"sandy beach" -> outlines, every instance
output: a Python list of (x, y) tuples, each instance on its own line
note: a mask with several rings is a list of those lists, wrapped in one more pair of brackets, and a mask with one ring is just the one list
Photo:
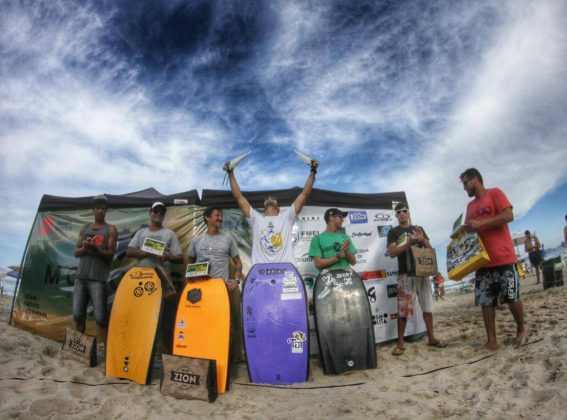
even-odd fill
[(528, 345), (520, 348), (514, 348), (515, 324), (507, 308), (497, 311), (497, 334), (502, 348), (495, 352), (484, 351), (485, 333), (479, 308), (474, 307), (472, 293), (447, 295), (444, 301), (434, 303), (435, 334), (450, 344), (445, 350), (428, 347), (425, 338), (406, 345), (406, 352), (400, 357), (391, 356), (394, 342), (377, 347), (378, 369), (339, 376), (324, 376), (318, 359), (311, 358), (309, 382), (283, 388), (250, 385), (245, 364), (239, 364), (238, 371), (229, 391), (212, 403), (174, 399), (160, 394), (158, 376), (147, 386), (104, 376), (104, 364), (89, 369), (73, 361), (59, 358), (60, 343), (8, 326), (10, 299), (3, 298), (0, 311), (0, 418), (32, 419), (37, 418), (193, 418), (205, 417), (232, 418), (365, 418), (371, 416), (381, 418), (438, 418), (453, 417), (476, 418), (540, 418), (563, 419), (567, 412), (567, 287), (543, 290), (532, 276), (522, 281), (522, 292), (529, 335)]

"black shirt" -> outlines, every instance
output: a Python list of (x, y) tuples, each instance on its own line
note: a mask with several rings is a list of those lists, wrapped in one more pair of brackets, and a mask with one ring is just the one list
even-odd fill
[[(388, 248), (391, 243), (396, 243), (396, 246), (401, 246), (410, 240), (410, 236), (415, 230), (417, 226), (411, 225), (408, 227), (403, 227), (399, 225), (389, 230), (387, 240)], [(400, 274), (406, 274), (409, 276), (415, 276), (415, 270), (413, 266), (413, 261), (411, 247), (397, 256), (398, 264), (398, 270)], [(412, 246), (417, 246), (421, 248), (425, 247), (422, 243), (417, 243)], [(424, 230), (423, 232), (424, 238), (429, 239)]]

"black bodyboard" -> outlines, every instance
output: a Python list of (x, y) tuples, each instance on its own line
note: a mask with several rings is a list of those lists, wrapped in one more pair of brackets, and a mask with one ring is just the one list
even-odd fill
[(339, 374), (352, 371), (376, 368), (377, 364), (374, 332), (370, 306), (364, 285), (360, 277), (353, 271), (349, 269), (338, 269), (321, 273), (316, 281), (313, 295), (315, 323), (320, 355), (325, 374)]

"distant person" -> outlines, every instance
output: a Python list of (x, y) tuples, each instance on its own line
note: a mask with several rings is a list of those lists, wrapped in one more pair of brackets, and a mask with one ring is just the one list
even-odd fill
[[(240, 321), (240, 292), (239, 285), (242, 278), (242, 263), (236, 243), (230, 235), (220, 231), (223, 223), (223, 212), (220, 207), (212, 206), (205, 209), (203, 219), (207, 227), (207, 232), (192, 239), (189, 245), (188, 256), (189, 263), (209, 262), (209, 277), (214, 278), (221, 278), (226, 282), (229, 292), (231, 307), (231, 337), (232, 351), (231, 361), (241, 359), (242, 347)], [(229, 262), (231, 258), (235, 267), (234, 278), (229, 278)]]
[(254, 209), (242, 194), (234, 174), (234, 170), (228, 171), (228, 177), (233, 195), (240, 209), (251, 227), (253, 239), (252, 256), (252, 264), (280, 262), (293, 262), (292, 230), (296, 217), (301, 211), (311, 193), (315, 179), (317, 164), (315, 160), (303, 189), (290, 208), (281, 212), (277, 201), (272, 195), (265, 198), (263, 215)]
[[(567, 224), (564, 228), (564, 247), (567, 247)], [(567, 221), (567, 215), (566, 213), (565, 217), (566, 223)]]
[(542, 262), (542, 253), (541, 246), (540, 242), (534, 232), (533, 236), (528, 229), (525, 232), (525, 241), (524, 239), (525, 252), (528, 253), (529, 260), (531, 265), (534, 269), (536, 274), (536, 284), (540, 284), (540, 269)]
[(342, 229), (342, 224), (344, 219), (348, 213), (335, 208), (325, 210), (324, 219), (327, 224), (325, 231), (313, 237), (310, 243), (309, 256), (313, 258), (315, 266), (318, 270), (329, 269), (344, 269), (356, 264), (356, 255), (357, 251), (350, 238)]
[(422, 248), (431, 248), (429, 240), (422, 227), (411, 225), (409, 221), (410, 215), (408, 205), (404, 202), (396, 204), (395, 213), (399, 224), (388, 232), (387, 242), (388, 246), (388, 252), (391, 258), (397, 258), (399, 275), (397, 282), (398, 328), (398, 342), (392, 353), (395, 357), (404, 353), (404, 336), (408, 318), (413, 316), (413, 304), (414, 296), (417, 295), (423, 314), (423, 319), (425, 323), (428, 337), (428, 345), (443, 349), (448, 344), (436, 338), (434, 334), (432, 310), (432, 296), (430, 278), (416, 276), (412, 261), (411, 247), (416, 246)]
[(86, 328), (86, 320), (87, 306), (90, 300), (92, 301), (97, 329), (98, 340), (106, 347), (107, 330), (108, 326), (106, 281), (111, 269), (111, 265), (117, 245), (117, 230), (115, 226), (107, 223), (105, 217), (108, 209), (106, 196), (98, 195), (93, 198), (92, 204), (94, 215), (94, 222), (86, 224), (81, 228), (74, 255), (79, 258), (79, 264), (73, 292), (73, 314), (76, 330), (84, 334)]
[[(150, 226), (138, 230), (128, 245), (126, 256), (137, 259), (136, 265), (139, 267), (150, 267), (148, 268), (162, 267), (168, 277), (169, 282), (172, 283), (171, 270), (171, 265), (183, 263), (182, 247), (174, 231), (163, 226), (163, 222), (166, 214), (166, 206), (161, 202), (156, 202), (152, 204), (149, 212), (150, 218)], [(172, 350), (173, 334), (177, 305), (176, 299), (166, 299), (164, 304), (161, 330), (163, 347), (170, 355)], [(165, 244), (165, 249), (162, 255), (158, 255), (142, 250), (146, 238), (152, 239), (161, 242)]]
[(526, 345), (527, 339), (527, 332), (525, 328), (523, 304), (520, 298), (519, 278), (516, 266), (517, 259), (508, 225), (513, 219), (513, 209), (511, 204), (504, 193), (498, 188), (484, 188), (483, 179), (477, 168), (469, 168), (460, 175), (460, 179), (469, 197), (474, 197), (473, 201), (468, 203), (465, 223), (469, 229), (478, 233), (490, 257), (490, 262), (476, 272), (475, 281), (475, 305), (481, 306), (484, 323), (487, 335), (486, 349), (495, 350), (499, 347), (496, 338), (495, 309), (499, 298), (502, 303), (507, 303), (515, 321), (517, 329), (516, 336), (516, 346)]

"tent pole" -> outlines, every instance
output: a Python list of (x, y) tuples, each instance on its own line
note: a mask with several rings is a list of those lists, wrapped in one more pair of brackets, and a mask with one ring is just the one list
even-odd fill
[(33, 229), (35, 227), (39, 212), (36, 212), (36, 214), (26, 242), (26, 246), (20, 263), (20, 268), (19, 272), (14, 291), (14, 295), (12, 301), (12, 305), (10, 311), (10, 316), (9, 320), (8, 325), (12, 325), (13, 313), (16, 298), (19, 291), (19, 285), (23, 271), (23, 266), (26, 256), (28, 252), (29, 243), (32, 235)]

